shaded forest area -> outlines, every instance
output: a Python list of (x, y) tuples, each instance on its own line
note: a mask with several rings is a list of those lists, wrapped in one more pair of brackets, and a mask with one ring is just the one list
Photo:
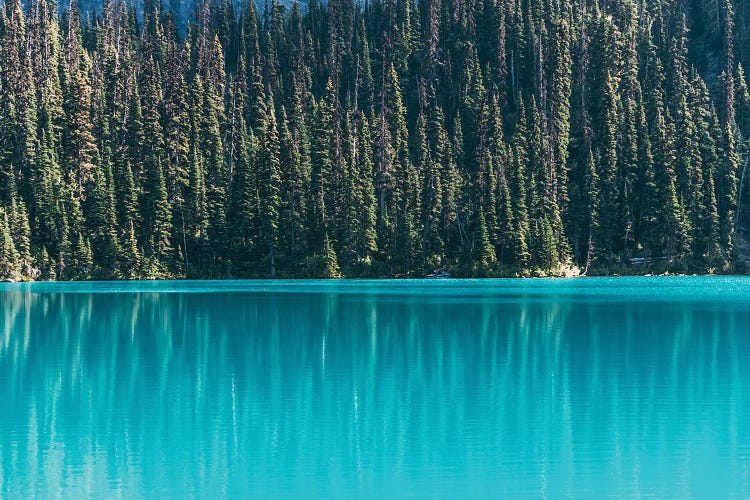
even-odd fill
[(376, 0), (361, 4), (348, 0), (287, 7), (276, 3), (237, 11), (228, 3), (209, 1), (197, 8), (187, 28), (152, 0), (145, 1), (142, 17), (120, 0), (107, 0), (99, 15), (81, 12), (73, 0), (61, 15), (55, 2), (6, 0), (0, 8), (0, 279), (76, 279), (423, 276), (439, 268), (457, 276), (513, 276), (666, 272), (743, 273), (748, 252), (744, 237), (750, 227), (750, 192), (745, 179), (750, 135), (750, 97), (742, 63), (750, 63), (750, 4), (727, 0)]

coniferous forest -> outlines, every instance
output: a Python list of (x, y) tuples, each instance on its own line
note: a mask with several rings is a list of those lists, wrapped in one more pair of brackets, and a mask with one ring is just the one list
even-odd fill
[(750, 63), (750, 3), (743, 0), (380, 0), (335, 0), (303, 6), (272, 3), (238, 9), (220, 0), (201, 3), (186, 24), (151, 0), (136, 11), (128, 2), (109, 0), (98, 13), (82, 12), (73, 0), (62, 9), (52, 0), (6, 0), (0, 7), (0, 279), (76, 279), (423, 276), (440, 268), (456, 276), (507, 276), (650, 273), (745, 273), (750, 233), (750, 192), (746, 175), (750, 129), (750, 95), (743, 67)]

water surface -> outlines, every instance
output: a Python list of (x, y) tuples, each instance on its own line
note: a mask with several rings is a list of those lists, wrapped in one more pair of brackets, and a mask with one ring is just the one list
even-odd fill
[(746, 498), (750, 496), (750, 278), (623, 278), (566, 280), (366, 281), (55, 283), (0, 285), (0, 498), (165, 497), (317, 498), (608, 497), (683, 497)]

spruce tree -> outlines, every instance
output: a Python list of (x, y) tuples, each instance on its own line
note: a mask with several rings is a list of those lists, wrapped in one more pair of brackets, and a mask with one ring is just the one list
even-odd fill
[(14, 245), (18, 253), (18, 259), (21, 275), (25, 278), (34, 278), (38, 272), (34, 265), (33, 259), (31, 253), (31, 232), (26, 205), (22, 199), (18, 198), (14, 198), (9, 207), (9, 227)]
[(0, 208), (0, 280), (7, 281), (14, 281), (19, 279), (21, 275), (21, 266), (19, 260), (19, 255), (12, 238), (6, 211)]
[(331, 139), (329, 134), (333, 111), (332, 106), (324, 100), (318, 103), (315, 107), (313, 126), (311, 128), (311, 161), (312, 169), (307, 201), (307, 213), (308, 243), (311, 253), (320, 252), (324, 246), (324, 239), (328, 237), (328, 229), (329, 217), (327, 212), (326, 199), (332, 174), (331, 157), (330, 159)]
[(260, 141), (260, 146), (256, 161), (257, 180), (259, 186), (260, 208), (259, 235), (261, 252), (268, 258), (269, 272), (270, 277), (276, 277), (276, 256), (279, 246), (280, 208), (281, 204), (280, 193), (280, 187), (281, 183), (279, 158), (280, 154), (278, 132), (272, 100), (269, 96), (268, 115)]

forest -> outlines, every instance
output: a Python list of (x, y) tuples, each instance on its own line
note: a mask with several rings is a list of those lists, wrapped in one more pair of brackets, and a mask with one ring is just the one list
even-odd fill
[(184, 24), (155, 0), (146, 0), (138, 10), (123, 0), (107, 0), (97, 12), (82, 11), (73, 0), (62, 8), (53, 0), (5, 0), (0, 7), (0, 280), (233, 278), (420, 277), (439, 271), (458, 277), (607, 275), (661, 273), (746, 273), (750, 256), (750, 193), (746, 176), (750, 138), (750, 94), (742, 64), (750, 64), (750, 4), (739, 0), (354, 0), (235, 7), (225, 0), (205, 0)]

